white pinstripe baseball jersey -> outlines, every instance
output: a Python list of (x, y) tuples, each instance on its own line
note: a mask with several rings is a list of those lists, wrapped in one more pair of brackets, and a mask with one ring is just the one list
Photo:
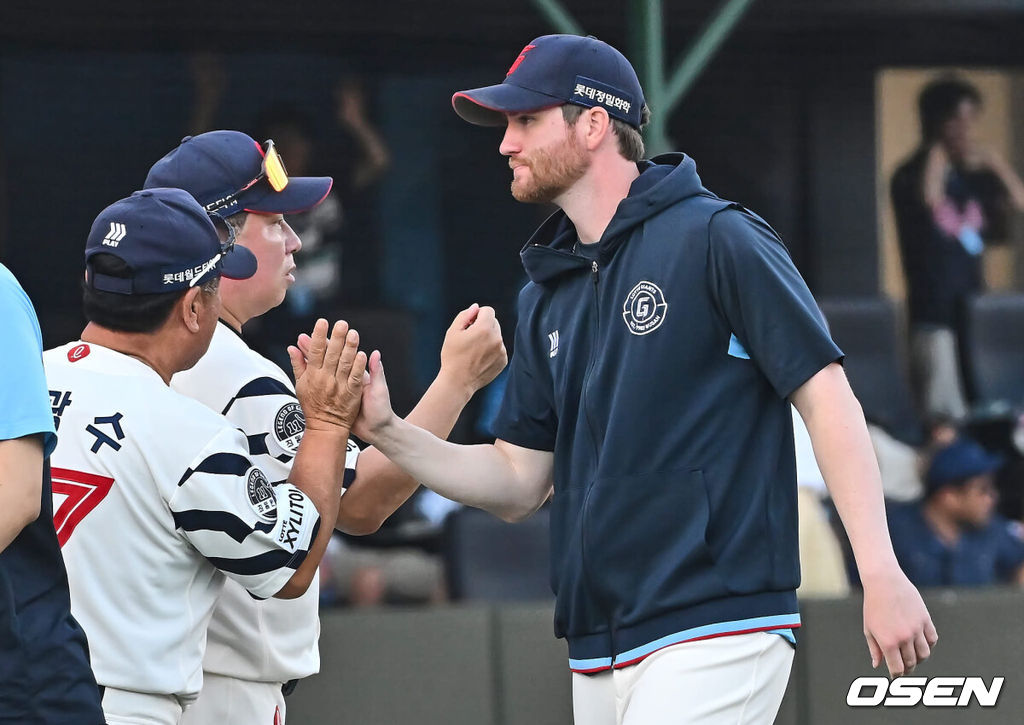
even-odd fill
[[(223, 414), (247, 435), (253, 458), (275, 483), (286, 479), (304, 427), (304, 421), (290, 379), (277, 365), (252, 350), (236, 332), (222, 322), (218, 326), (207, 354), (191, 369), (178, 374), (172, 380), (172, 388)], [(319, 635), (318, 603), (319, 579), (298, 599), (256, 601), (241, 587), (228, 582), (224, 588), (208, 630), (208, 647), (204, 662), (205, 671), (250, 681), (283, 682), (308, 676), (319, 671), (318, 639)], [(345, 487), (354, 477), (358, 447), (351, 440), (346, 460)]]
[(225, 575), (258, 597), (270, 597), (281, 589), (304, 559), (321, 521), (313, 502), (291, 483), (272, 486), (266, 474), (250, 460), (246, 437), (221, 416), (170, 389), (153, 369), (138, 359), (80, 340), (46, 352), (44, 360), (59, 442), (52, 456), (55, 525), (68, 569), (73, 613), (89, 636), (94, 671), (100, 685), (128, 690), (177, 695), (187, 702), (200, 691), (205, 632)]

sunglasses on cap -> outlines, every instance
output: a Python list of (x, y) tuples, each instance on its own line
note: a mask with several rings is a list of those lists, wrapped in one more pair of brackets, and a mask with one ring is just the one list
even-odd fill
[(289, 182), (289, 178), (282, 159), (273, 141), (269, 138), (260, 149), (263, 156), (260, 173), (246, 184), (237, 190), (205, 206), (206, 211), (211, 214), (229, 206), (241, 195), (265, 177), (275, 192), (281, 192), (286, 188)]
[(213, 212), (208, 212), (210, 218), (218, 229), (218, 235), (224, 237), (220, 244), (220, 252), (203, 265), (201, 273), (194, 276), (190, 281), (188, 287), (192, 288), (202, 281), (208, 272), (216, 267), (217, 263), (234, 249), (236, 242), (237, 235), (234, 227), (218, 214)]

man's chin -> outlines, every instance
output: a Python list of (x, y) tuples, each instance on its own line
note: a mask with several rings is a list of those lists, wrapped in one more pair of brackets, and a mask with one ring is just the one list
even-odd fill
[(513, 181), (511, 185), (511, 193), (514, 199), (522, 203), (530, 203), (541, 204), (550, 203), (555, 198), (555, 194), (549, 189), (539, 189), (535, 187), (526, 188), (519, 186)]

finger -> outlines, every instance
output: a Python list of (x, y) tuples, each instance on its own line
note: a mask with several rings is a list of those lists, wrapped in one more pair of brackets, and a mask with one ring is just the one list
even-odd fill
[(364, 376), (366, 371), (367, 359), (366, 353), (362, 351), (358, 351), (352, 364), (349, 379), (350, 389), (358, 391), (364, 382)]
[(477, 303), (474, 303), (467, 308), (459, 312), (453, 321), (450, 329), (460, 330), (464, 330), (473, 324), (477, 317), (480, 308)]
[(309, 335), (305, 333), (302, 333), (298, 336), (296, 345), (304, 356), (308, 356), (308, 352), (312, 341)]
[(938, 636), (936, 628), (930, 618), (925, 624), (924, 632), (927, 643), (932, 647), (934, 647), (938, 640)]
[(872, 669), (877, 668), (883, 659), (881, 648), (870, 633), (865, 633), (870, 655)]
[(322, 367), (325, 353), (327, 346), (327, 338), (328, 324), (325, 319), (321, 318), (315, 323), (308, 352), (306, 354), (306, 361), (308, 366), (315, 367)]
[(338, 363), (335, 370), (335, 375), (339, 380), (348, 377), (358, 352), (359, 336), (358, 330), (348, 330)]
[(347, 336), (349, 331), (347, 322), (340, 320), (335, 322), (330, 339), (329, 339), (323, 361), (323, 367), (328, 371), (335, 372), (344, 349), (347, 343)]
[(917, 662), (919, 663), (929, 658), (931, 653), (931, 650), (923, 633), (918, 633), (914, 640), (914, 646)]
[(916, 666), (918, 661), (915, 649), (915, 645), (913, 640), (904, 641), (900, 646), (900, 654), (904, 667), (903, 672), (904, 676), (910, 674)]
[(891, 677), (899, 677), (905, 674), (905, 667), (900, 647), (895, 645), (883, 650), (885, 661)]
[(368, 364), (369, 372), (371, 380), (374, 384), (385, 381), (383, 364), (381, 354), (379, 350), (374, 350), (371, 354)]
[(479, 309), (479, 313), (477, 317), (477, 323), (481, 323), (483, 327), (489, 328), (495, 319), (495, 312), (492, 306), (484, 306)]
[(294, 379), (297, 381), (304, 374), (306, 367), (306, 363), (305, 358), (301, 350), (295, 346), (289, 346), (287, 349), (288, 355), (292, 366)]

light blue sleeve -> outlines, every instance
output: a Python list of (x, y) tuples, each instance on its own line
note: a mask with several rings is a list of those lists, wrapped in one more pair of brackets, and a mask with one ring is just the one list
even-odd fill
[(37, 318), (30, 300), (16, 279), (4, 265), (0, 264), (0, 412), (0, 440), (7, 440), (40, 433), (44, 435), (44, 456), (49, 456), (57, 442), (52, 410), (42, 362), (42, 338)]

